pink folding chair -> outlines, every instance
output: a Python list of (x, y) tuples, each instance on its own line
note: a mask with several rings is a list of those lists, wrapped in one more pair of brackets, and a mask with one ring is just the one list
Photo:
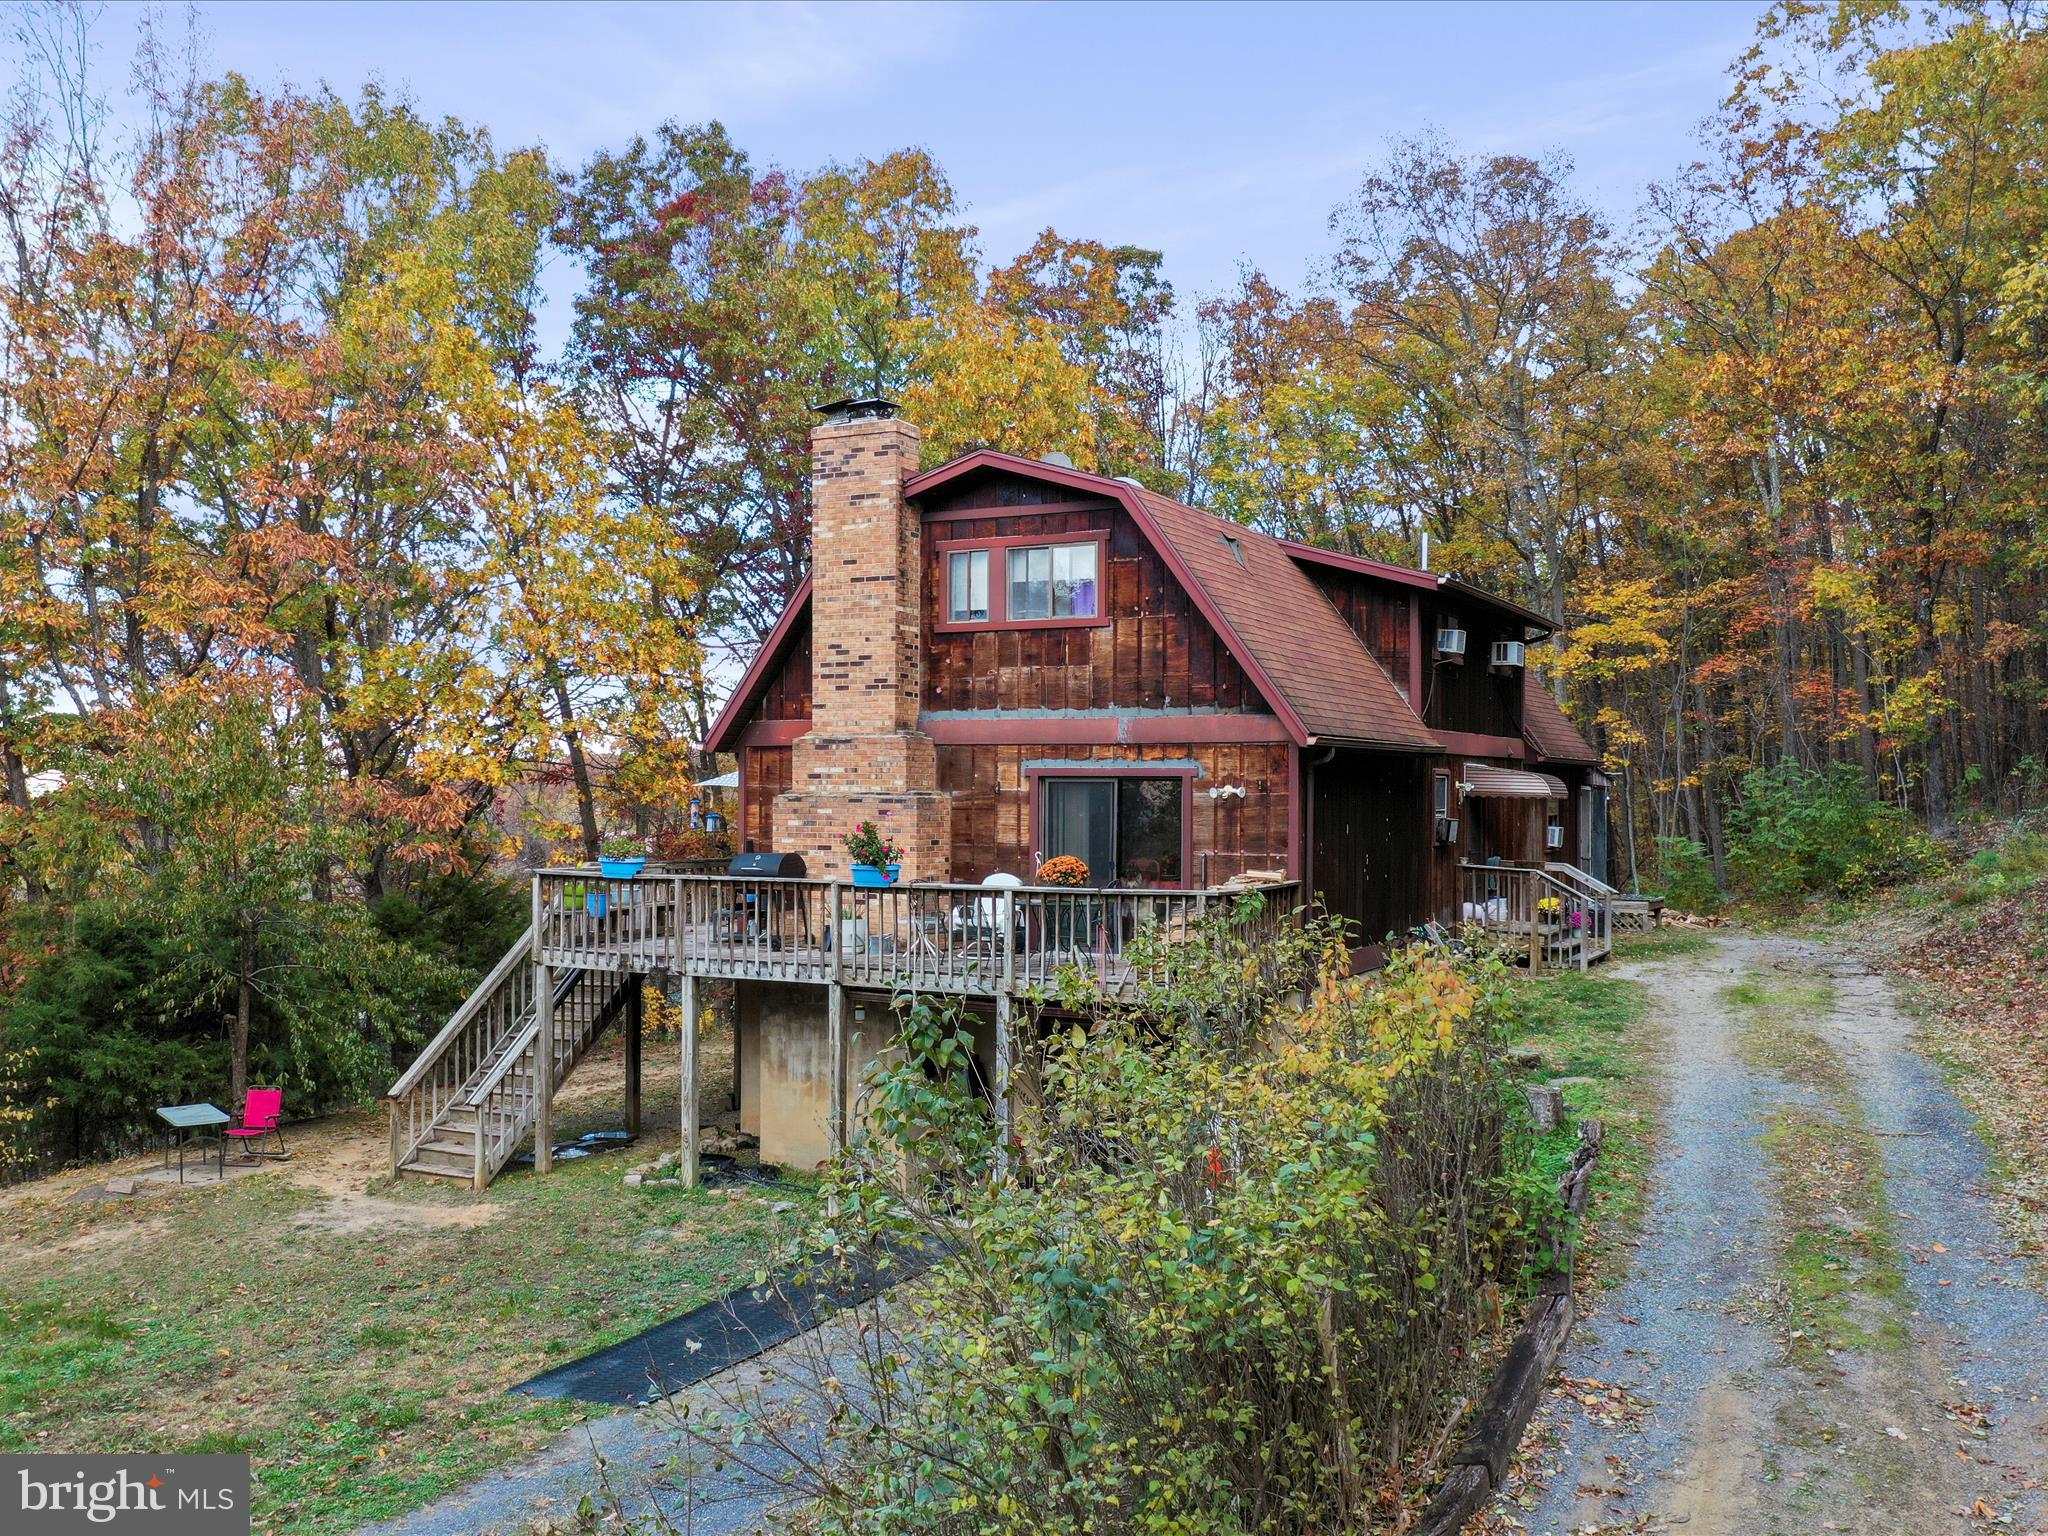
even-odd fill
[[(252, 1143), (267, 1135), (276, 1137), (278, 1154), (286, 1152), (280, 1125), (283, 1094), (281, 1089), (252, 1087), (248, 1090), (243, 1108), (241, 1124), (226, 1128), (224, 1135)], [(251, 1156), (261, 1156), (252, 1144), (246, 1149)]]

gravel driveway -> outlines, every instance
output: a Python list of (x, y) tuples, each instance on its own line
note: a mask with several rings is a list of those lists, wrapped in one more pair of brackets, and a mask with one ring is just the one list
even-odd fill
[[(1961, 1105), (1911, 1043), (1912, 1025), (1882, 979), (1840, 952), (1799, 940), (1717, 937), (1712, 951), (1635, 967), (1671, 1035), (1662, 1070), (1669, 1101), (1634, 1268), (1581, 1325), (1526, 1453), (1529, 1479), (1501, 1510), (1539, 1536), (1667, 1529), (1693, 1536), (2042, 1530), (2048, 1474), (2048, 1308), (1996, 1223), (1986, 1189), (1987, 1154)], [(1849, 1116), (1882, 1165), (1859, 1171), (1886, 1204), (1903, 1287), (1883, 1299), (1852, 1294), (1851, 1305), (1886, 1312), (1885, 1342), (1797, 1349), (1782, 1308), (1790, 1217), (1775, 1177), (1768, 1131), (1789, 1115)], [(1825, 1104), (1799, 1072), (1760, 1065), (1754, 1031), (1745, 1042), (1742, 1011), (1723, 994), (1734, 982), (1806, 974), (1833, 996), (1798, 1024), (1827, 1054), (1839, 1091)]]

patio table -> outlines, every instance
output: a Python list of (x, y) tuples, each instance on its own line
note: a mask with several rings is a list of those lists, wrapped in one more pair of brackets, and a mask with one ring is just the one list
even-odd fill
[[(189, 1104), (158, 1107), (154, 1113), (168, 1125), (165, 1166), (169, 1168), (171, 1145), (175, 1141), (178, 1153), (179, 1182), (184, 1183), (184, 1153), (191, 1132), (213, 1126), (226, 1126), (232, 1117), (212, 1103)], [(217, 1135), (218, 1167), (216, 1176), (224, 1181), (225, 1161), (225, 1137)]]

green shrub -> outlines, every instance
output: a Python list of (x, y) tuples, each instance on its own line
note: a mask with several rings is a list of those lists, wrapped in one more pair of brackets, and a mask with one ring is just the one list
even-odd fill
[(1201, 1013), (1163, 1026), (1154, 1010), (1103, 1009), (1088, 1026), (1045, 1019), (1019, 1043), (1016, 1118), (1005, 1146), (977, 1088), (972, 1021), (958, 1006), (921, 999), (906, 1005), (898, 1058), (868, 1078), (862, 1108), (873, 1135), (847, 1153), (830, 1177), (838, 1214), (827, 1238), (843, 1253), (872, 1256), (921, 1246), (939, 1262), (875, 1313), (826, 1386), (842, 1452), (807, 1458), (799, 1488), (820, 1498), (821, 1529), (840, 1533), (1305, 1532), (1361, 1527), (1386, 1476), (1443, 1426), (1477, 1334), (1500, 1317), (1500, 1292), (1527, 1278), (1533, 1216), (1557, 1206), (1540, 1179), (1500, 1058), (1508, 986), (1499, 964), (1415, 948), (1368, 981), (1327, 970), (1302, 1012), (1247, 1010), (1262, 957), (1208, 934), (1206, 959), (1175, 956)]
[[(0, 1004), (0, 1057), (14, 1061), (12, 1103), (27, 1119), (16, 1135), (18, 1164), (88, 1159), (118, 1153), (162, 1130), (153, 1113), (157, 1105), (204, 1100), (225, 1103), (231, 1071), (227, 1026), (235, 1001), (203, 959), (222, 942), (215, 932), (172, 927), (149, 901), (111, 898), (82, 902), (66, 914), (34, 909), (19, 916), (10, 937), (28, 959), (18, 986)], [(409, 1056), (463, 995), (464, 974), (378, 933), (356, 908), (314, 909), (314, 917), (265, 968), (253, 1011), (249, 1056), (250, 1081), (285, 1088), (288, 1114), (295, 1117), (359, 1100), (384, 1088), (394, 1059)]]
[(1932, 861), (1932, 845), (1900, 808), (1878, 797), (1860, 771), (1847, 763), (1811, 770), (1786, 762), (1750, 773), (1743, 781), (1740, 800), (1728, 818), (1730, 872), (1738, 889), (1764, 902), (1783, 903), (1816, 893), (1855, 895), (1912, 878)]
[(1975, 852), (1946, 884), (1943, 893), (1951, 903), (1965, 906), (2026, 891), (2048, 871), (2048, 821), (2030, 814), (2017, 819), (1996, 842)]
[(1696, 841), (1679, 837), (1659, 837), (1656, 843), (1656, 878), (1659, 889), (1671, 907), (1687, 912), (1702, 913), (1717, 911), (1725, 899), (1716, 879), (1708, 851)]

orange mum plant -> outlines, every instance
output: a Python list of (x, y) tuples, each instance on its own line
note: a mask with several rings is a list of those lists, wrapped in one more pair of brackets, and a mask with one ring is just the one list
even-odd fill
[(1083, 859), (1071, 855), (1060, 855), (1047, 860), (1037, 869), (1037, 879), (1041, 884), (1068, 887), (1084, 887), (1090, 879), (1090, 869)]

